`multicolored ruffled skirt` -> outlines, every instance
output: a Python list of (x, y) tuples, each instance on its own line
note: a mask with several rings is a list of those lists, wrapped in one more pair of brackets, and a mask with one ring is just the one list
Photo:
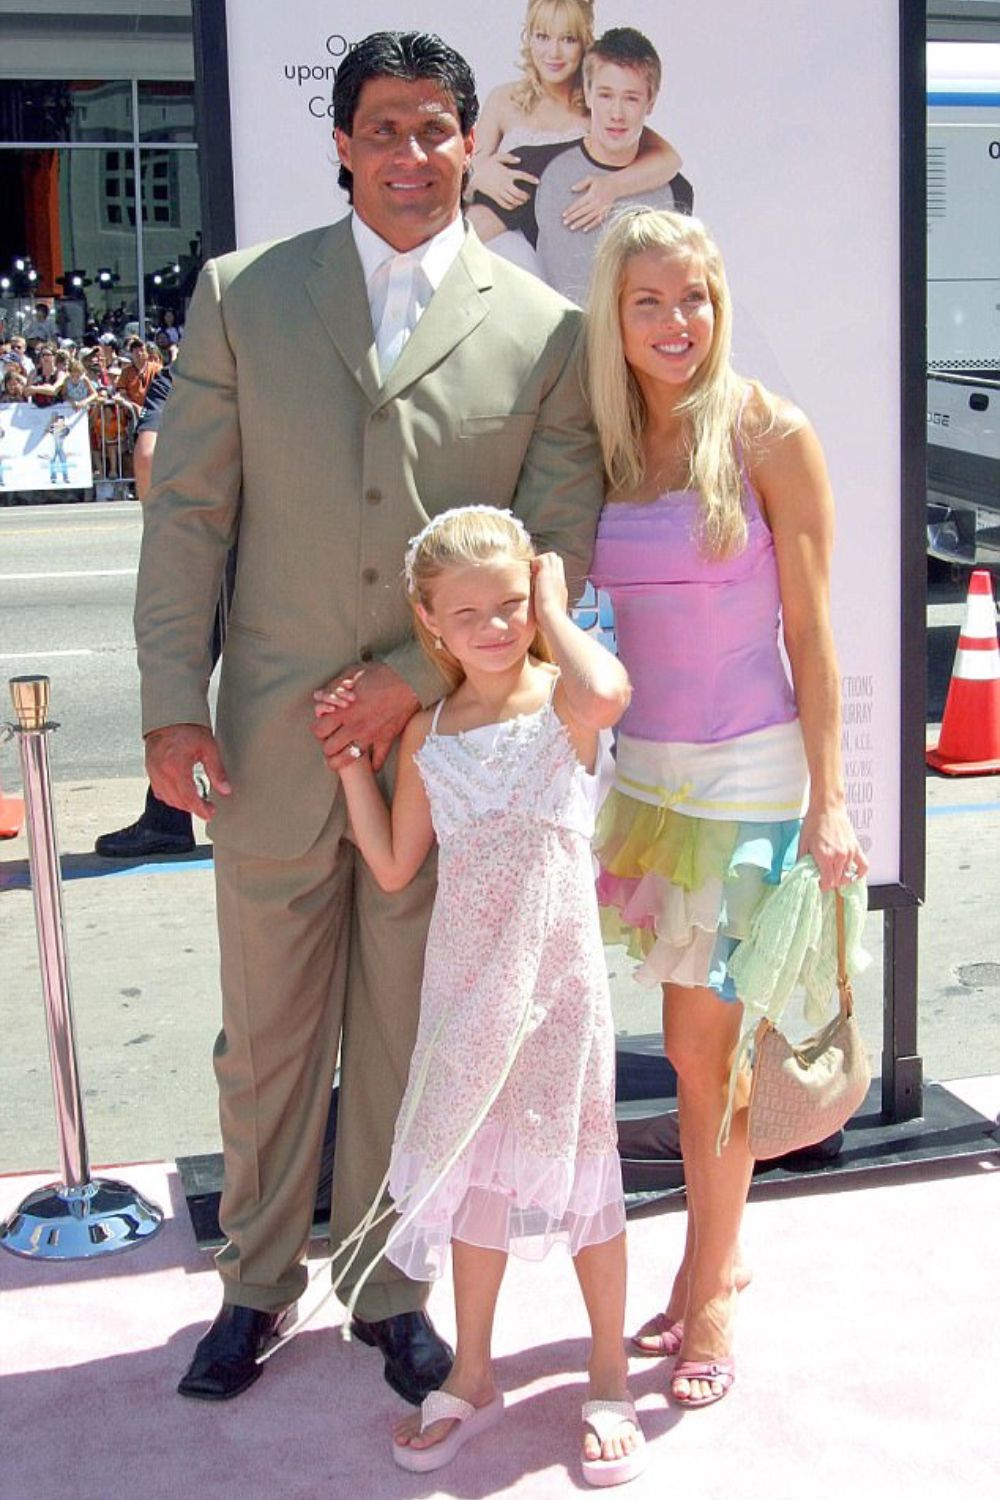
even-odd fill
[[(736, 946), (747, 935), (753, 914), (769, 897), (796, 861), (806, 774), (798, 723), (740, 738), (743, 742), (757, 740), (759, 752), (767, 751), (766, 771), (762, 759), (749, 778), (741, 760), (739, 777), (723, 771), (717, 746), (708, 749), (713, 778), (698, 777), (699, 758), (694, 747), (656, 746), (619, 736), (617, 779), (598, 816), (594, 847), (599, 862), (598, 893), (604, 942), (624, 945), (631, 956), (641, 961), (634, 977), (649, 987), (665, 983), (712, 988), (724, 1001), (738, 998), (727, 964)], [(750, 816), (725, 818), (718, 812), (731, 806)], [(795, 816), (766, 817), (770, 810)]]

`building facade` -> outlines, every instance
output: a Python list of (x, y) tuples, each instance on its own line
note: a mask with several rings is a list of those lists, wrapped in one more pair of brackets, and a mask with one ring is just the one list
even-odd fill
[(152, 330), (169, 310), (181, 323), (202, 253), (198, 153), (195, 123), (191, 0), (37, 0), (32, 8), (0, 2), (0, 320), (8, 335), (48, 323), (48, 332), (79, 340), (88, 325), (117, 332), (131, 326)]

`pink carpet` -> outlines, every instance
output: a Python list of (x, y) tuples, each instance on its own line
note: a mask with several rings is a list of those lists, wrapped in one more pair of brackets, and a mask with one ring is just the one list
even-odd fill
[[(220, 1406), (183, 1401), (173, 1387), (219, 1299), (217, 1277), (194, 1243), (175, 1172), (165, 1164), (113, 1169), (166, 1208), (169, 1220), (155, 1241), (96, 1265), (43, 1266), (0, 1253), (0, 1495), (3, 1500), (110, 1500), (132, 1494), (149, 1499), (357, 1500), (447, 1496), (549, 1500), (586, 1491), (575, 1461), (585, 1347), (584, 1315), (568, 1258), (557, 1250), (541, 1265), (512, 1264), (498, 1316), (497, 1366), (509, 1403), (503, 1422), (436, 1476), (407, 1476), (389, 1460), (389, 1425), (405, 1408), (381, 1381), (381, 1361), (372, 1350), (340, 1340), (338, 1305), (330, 1304), (242, 1398)], [(873, 1500), (895, 1494), (949, 1500), (996, 1495), (1000, 1443), (994, 1364), (1000, 1329), (996, 1252), (1000, 1227), (1000, 1176), (994, 1160), (962, 1174), (922, 1181), (917, 1175), (861, 1190), (807, 1193), (751, 1203), (744, 1244), (757, 1278), (741, 1299), (735, 1389), (719, 1406), (682, 1414), (665, 1400), (667, 1365), (635, 1360), (632, 1377), (649, 1444), (648, 1473), (622, 1493), (674, 1500)], [(631, 1226), (630, 1324), (652, 1313), (683, 1238), (683, 1217), (672, 1211), (639, 1217)], [(0, 1217), (45, 1178), (0, 1179)], [(449, 1291), (439, 1287), (431, 1308), (443, 1332), (454, 1329)]]

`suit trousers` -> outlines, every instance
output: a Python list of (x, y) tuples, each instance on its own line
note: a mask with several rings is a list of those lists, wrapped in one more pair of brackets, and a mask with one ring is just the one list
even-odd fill
[[(224, 1182), (219, 1220), (228, 1242), (216, 1256), (227, 1302), (271, 1312), (294, 1303), (307, 1284), (304, 1266), (338, 1047), (341, 1065), (330, 1233), (334, 1247), (360, 1222), (383, 1180), (416, 1034), (425, 942), (436, 882), (436, 850), (403, 892), (384, 894), (343, 827), (342, 809), (335, 807), (322, 834), (305, 854), (290, 861), (244, 856), (216, 844), (215, 862), (224, 1022), (214, 1052), (224, 1154)], [(362, 1288), (357, 1314), (370, 1322), (419, 1308), (427, 1299), (429, 1284), (412, 1282), (384, 1258)], [(340, 1291), (345, 1301), (358, 1274), (380, 1253), (392, 1217), (369, 1235)]]

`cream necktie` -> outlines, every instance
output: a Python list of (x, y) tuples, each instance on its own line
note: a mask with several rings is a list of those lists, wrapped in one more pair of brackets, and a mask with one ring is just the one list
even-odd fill
[(419, 268), (417, 259), (412, 251), (395, 256), (383, 265), (388, 267), (388, 284), (385, 303), (376, 338), (380, 374), (384, 381), (397, 361), (413, 330), (414, 277)]

